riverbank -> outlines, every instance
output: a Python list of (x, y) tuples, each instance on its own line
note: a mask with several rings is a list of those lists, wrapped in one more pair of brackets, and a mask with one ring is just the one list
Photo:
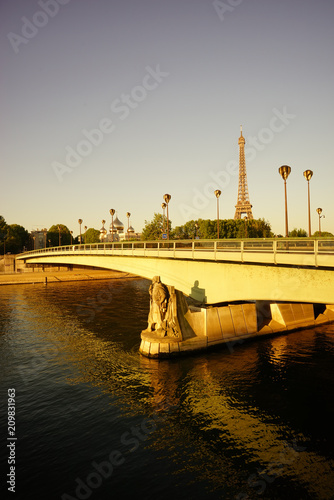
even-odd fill
[(81, 281), (85, 281), (113, 279), (133, 279), (139, 277), (134, 275), (117, 271), (107, 270), (85, 269), (81, 270), (75, 269), (77, 270), (60, 271), (50, 270), (42, 272), (10, 273), (0, 273), (0, 285), (35, 284), (46, 284), (60, 282)]

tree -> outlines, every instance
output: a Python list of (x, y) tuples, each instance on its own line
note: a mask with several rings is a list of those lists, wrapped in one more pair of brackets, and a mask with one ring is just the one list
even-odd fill
[[(197, 221), (192, 220), (181, 226), (177, 226), (172, 232), (171, 237), (175, 239), (192, 239), (199, 235), (199, 225)], [(197, 227), (196, 229), (196, 225), (197, 223)]]
[(325, 237), (323, 238), (329, 237), (333, 237), (334, 235), (332, 233), (324, 231), (321, 231), (321, 234), (319, 231), (315, 231), (317, 232), (314, 232), (313, 237), (319, 238), (320, 237)]
[(6, 246), (6, 252), (16, 253), (20, 253), (26, 247), (27, 249), (29, 242), (29, 234), (27, 230), (23, 226), (15, 224), (7, 226), (8, 230), (7, 231), (7, 235), (5, 244)]
[[(219, 230), (220, 238), (257, 238), (272, 237), (273, 235), (270, 224), (263, 219), (253, 219), (249, 220), (245, 219), (224, 219), (219, 221)], [(197, 222), (198, 227), (196, 232), (196, 221), (190, 221), (183, 225), (175, 228), (173, 235), (176, 239), (190, 239), (194, 238), (196, 233), (201, 239), (217, 239), (217, 220), (205, 220), (199, 219)]]
[(5, 220), (1, 215), (0, 218), (0, 253), (8, 253), (6, 252), (14, 253), (18, 253), (24, 250), (24, 247), (28, 247), (29, 241), (29, 234), (27, 230), (22, 226), (16, 224), (8, 225)]
[[(56, 224), (56, 225), (51, 226), (47, 233), (47, 240), (50, 240), (50, 245), (53, 246), (59, 246), (59, 231), (60, 233), (60, 245), (69, 245), (71, 242), (71, 235), (69, 229), (64, 225), (60, 224)], [(59, 230), (60, 227), (60, 232)]]
[[(164, 228), (163, 215), (158, 213), (154, 213), (154, 217), (152, 221), (149, 222), (145, 220), (145, 225), (143, 229), (141, 239), (144, 240), (161, 240)], [(169, 219), (169, 225), (170, 237), (172, 234), (171, 226), (171, 222)], [(165, 229), (167, 233), (167, 220), (165, 217)]]
[(269, 238), (273, 237), (273, 232), (271, 231), (271, 227), (269, 222), (264, 219), (251, 219), (250, 221), (246, 220), (247, 233), (247, 237), (252, 238)]
[(99, 243), (100, 231), (93, 228), (89, 228), (84, 234), (82, 237), (82, 241), (86, 241), (87, 245), (89, 243)]
[(8, 230), (8, 226), (3, 216), (0, 216), (0, 252), (3, 254), (5, 250), (4, 249), (5, 245), (5, 241), (7, 237)]
[(297, 229), (298, 228), (294, 228), (290, 233), (289, 231), (289, 236), (292, 237), (307, 237), (308, 235), (307, 231), (301, 228)]

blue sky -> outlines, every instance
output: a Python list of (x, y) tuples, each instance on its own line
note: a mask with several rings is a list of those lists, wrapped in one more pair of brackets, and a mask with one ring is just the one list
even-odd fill
[(237, 199), (238, 138), (241, 124), (246, 142), (246, 162), (249, 192), (255, 218), (264, 218), (270, 222), (275, 233), (284, 233), (284, 184), (278, 173), (279, 165), (288, 164), (292, 170), (288, 182), (289, 228), (307, 228), (307, 183), (302, 174), (307, 168), (314, 171), (311, 186), (312, 232), (318, 228), (317, 206), (323, 208), (322, 230), (334, 232), (333, 162), (332, 158), (334, 69), (333, 64), (334, 30), (334, 3), (330, 0), (127, 0), (9, 0), (0, 2), (2, 88), (1, 92), (2, 128), (1, 213), (9, 224), (18, 223), (30, 230), (63, 223), (76, 233), (80, 230), (77, 221), (80, 217), (88, 227), (100, 228), (102, 218), (110, 222), (109, 208), (113, 208), (126, 225), (126, 211), (131, 211), (131, 223), (138, 232), (161, 208), (164, 193), (171, 193), (170, 216), (174, 227), (191, 219), (216, 217), (215, 189), (221, 189), (220, 218), (233, 218)]

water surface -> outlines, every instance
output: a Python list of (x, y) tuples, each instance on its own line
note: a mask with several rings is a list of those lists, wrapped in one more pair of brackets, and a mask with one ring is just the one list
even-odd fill
[(149, 303), (147, 280), (117, 280), (109, 281), (59, 283), (47, 285), (20, 285), (0, 287), (0, 296), (1, 422), (2, 485), (6, 490), (7, 458), (6, 400), (8, 388), (16, 388), (16, 495), (12, 498), (60, 499), (87, 498), (103, 500), (117, 498), (172, 499), (334, 499), (333, 397), (334, 383), (334, 324), (236, 345), (232, 352), (224, 347), (216, 351), (172, 360), (149, 360), (138, 353), (141, 330), (146, 327)]

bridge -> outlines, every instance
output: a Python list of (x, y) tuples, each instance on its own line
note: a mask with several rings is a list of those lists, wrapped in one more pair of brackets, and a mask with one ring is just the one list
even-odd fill
[[(21, 254), (16, 258), (29, 264), (84, 265), (128, 272), (151, 280), (153, 276), (160, 276), (161, 282), (168, 286), (168, 308), (162, 313), (157, 313), (162, 322), (151, 321), (151, 330), (145, 333), (149, 343), (149, 353), (142, 351), (146, 355), (160, 355), (162, 346), (170, 353), (172, 344), (178, 343), (178, 352), (187, 344), (194, 346), (194, 337), (206, 336), (206, 346), (210, 337), (227, 342), (223, 324), (229, 323), (229, 332), (239, 337), (248, 337), (261, 332), (261, 326), (270, 328), (274, 331), (312, 325), (316, 322), (332, 320), (332, 305), (334, 301), (334, 239), (260, 239), (233, 239), (211, 240), (141, 241), (62, 246), (35, 250)], [(327, 306), (321, 314), (314, 314), (314, 303)], [(188, 308), (182, 294), (193, 299), (193, 306)], [(233, 323), (223, 317), (226, 313), (226, 306)], [(261, 313), (266, 324), (258, 324)], [(242, 327), (236, 326), (241, 320), (245, 323)], [(214, 320), (209, 319), (215, 309)], [(151, 310), (155, 304), (151, 299)], [(160, 344), (153, 348), (151, 344)], [(245, 304), (234, 304), (238, 301)]]

